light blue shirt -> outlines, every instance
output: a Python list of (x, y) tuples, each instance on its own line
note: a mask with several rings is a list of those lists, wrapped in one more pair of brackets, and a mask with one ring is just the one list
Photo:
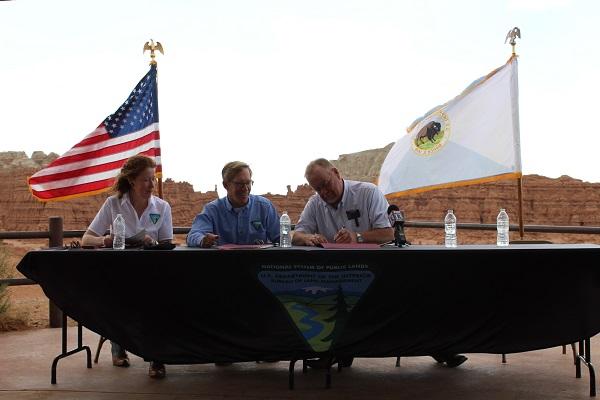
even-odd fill
[(266, 243), (279, 241), (279, 217), (272, 203), (262, 196), (250, 195), (248, 202), (244, 207), (234, 209), (226, 196), (206, 204), (203, 211), (195, 217), (190, 231), (187, 237), (187, 246), (192, 247), (199, 247), (204, 236), (208, 233), (219, 234), (218, 245), (227, 244), (254, 244), (257, 239)]
[[(387, 214), (388, 202), (378, 187), (371, 183), (347, 180), (343, 180), (344, 189), (341, 201), (335, 208), (328, 204), (316, 194), (309, 199), (303, 211), (295, 228), (296, 231), (313, 234), (317, 233), (326, 237), (328, 241), (333, 242), (336, 233), (343, 227), (355, 232), (362, 232), (382, 228), (387, 228), (391, 227)], [(361, 215), (355, 219), (349, 219), (348, 212)]]

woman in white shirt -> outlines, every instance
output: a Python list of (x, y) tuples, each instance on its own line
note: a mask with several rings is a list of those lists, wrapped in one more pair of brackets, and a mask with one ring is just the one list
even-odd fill
[[(125, 221), (125, 238), (141, 236), (143, 244), (150, 245), (172, 241), (173, 235), (171, 208), (168, 203), (152, 194), (156, 184), (155, 170), (156, 164), (151, 158), (141, 155), (137, 155), (128, 159), (123, 166), (113, 188), (116, 194), (108, 197), (83, 236), (82, 241), (83, 246), (112, 247), (112, 238), (110, 234), (105, 235), (117, 215), (121, 214)], [(126, 351), (118, 344), (111, 341), (113, 366), (128, 367), (130, 363)], [(149, 376), (153, 378), (163, 378), (166, 373), (164, 364), (156, 362), (150, 362)]]

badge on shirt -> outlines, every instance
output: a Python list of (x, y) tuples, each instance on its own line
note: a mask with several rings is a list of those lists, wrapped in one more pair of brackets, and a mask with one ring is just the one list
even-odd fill
[(150, 220), (154, 223), (152, 224), (156, 224), (160, 218), (160, 214), (158, 214), (151, 213), (149, 214)]
[(260, 230), (262, 227), (262, 222), (259, 220), (255, 220), (257, 221), (251, 221), (252, 226), (257, 230)]

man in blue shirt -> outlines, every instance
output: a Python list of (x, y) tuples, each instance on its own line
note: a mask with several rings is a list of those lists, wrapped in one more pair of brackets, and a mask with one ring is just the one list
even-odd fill
[(227, 196), (208, 203), (200, 214), (195, 217), (190, 231), (187, 237), (187, 246), (192, 247), (202, 247), (207, 248), (214, 245), (233, 244), (252, 244), (274, 242), (279, 242), (279, 217), (272, 203), (264, 197), (250, 194), (252, 183), (252, 172), (248, 164), (238, 161), (226, 163), (222, 171), (223, 185), (227, 191)]

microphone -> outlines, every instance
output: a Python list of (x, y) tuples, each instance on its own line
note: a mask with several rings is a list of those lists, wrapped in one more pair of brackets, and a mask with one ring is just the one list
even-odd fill
[(399, 247), (411, 244), (406, 239), (404, 231), (404, 224), (405, 220), (403, 211), (399, 210), (398, 206), (392, 204), (388, 208), (387, 212), (390, 223), (394, 228), (394, 244)]

